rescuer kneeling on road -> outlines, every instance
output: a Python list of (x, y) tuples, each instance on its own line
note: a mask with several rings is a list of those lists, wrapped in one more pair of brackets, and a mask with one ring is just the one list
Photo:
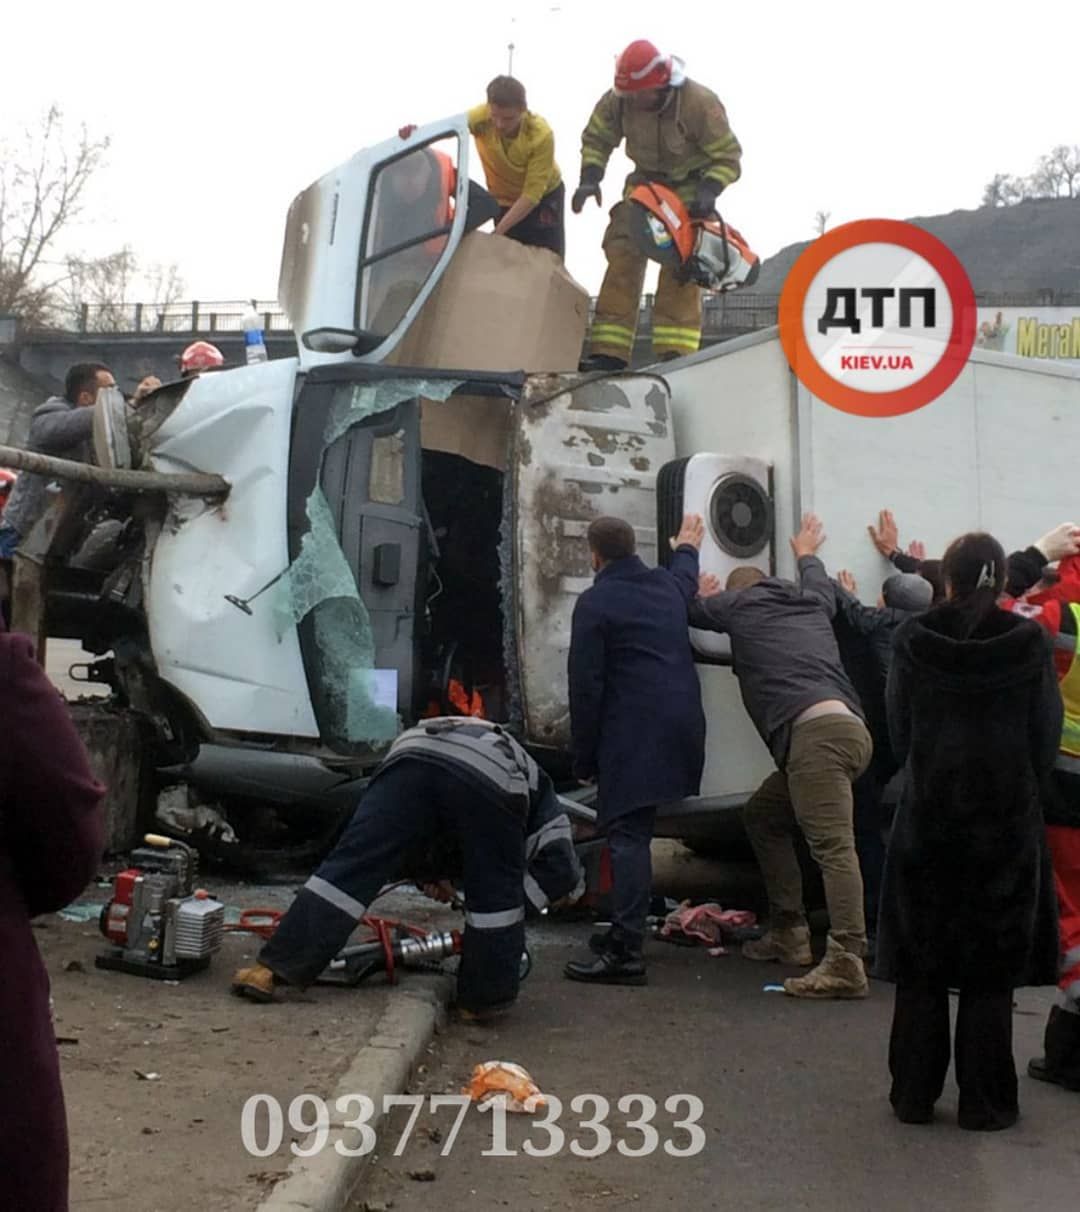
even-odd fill
[(271, 1001), (277, 985), (309, 986), (336, 956), (386, 882), (403, 877), (426, 883), (461, 874), (466, 904), (464, 942), (458, 977), (457, 1004), (464, 1018), (483, 1019), (509, 1006), (517, 998), (527, 899), (536, 909), (583, 892), (583, 874), (573, 847), (569, 820), (559, 807), (550, 779), (516, 741), (495, 724), (472, 718), (441, 717), (405, 732), (395, 742), (371, 782), (339, 842), (302, 889), (253, 966), (237, 971), (232, 990), (255, 1000)]

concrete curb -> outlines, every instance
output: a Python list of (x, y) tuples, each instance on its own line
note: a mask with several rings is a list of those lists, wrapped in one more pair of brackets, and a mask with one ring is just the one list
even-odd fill
[(257, 1212), (343, 1212), (356, 1194), (372, 1156), (343, 1156), (334, 1146), (340, 1140), (343, 1149), (354, 1151), (360, 1146), (361, 1134), (356, 1130), (343, 1127), (343, 1121), (357, 1117), (355, 1105), (342, 1115), (333, 1105), (340, 1096), (364, 1094), (372, 1100), (376, 1109), (369, 1123), (377, 1131), (381, 1122), (384, 1096), (401, 1093), (435, 1032), (443, 1025), (454, 982), (450, 976), (410, 977), (409, 983), (394, 991), (390, 1005), (378, 1021), (370, 1040), (361, 1048), (327, 1100), (330, 1112), (330, 1135), (323, 1148), (312, 1157), (294, 1159), (288, 1174), (257, 1206)]

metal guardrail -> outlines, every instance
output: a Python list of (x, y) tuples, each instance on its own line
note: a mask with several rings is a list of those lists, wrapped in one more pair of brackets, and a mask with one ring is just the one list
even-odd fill
[[(250, 301), (183, 301), (164, 305), (142, 302), (115, 304), (82, 304), (78, 311), (77, 331), (81, 333), (238, 333), (242, 331), (244, 315), (250, 310)], [(288, 332), (291, 328), (288, 318), (276, 302), (255, 301), (266, 332)]]
[[(250, 301), (188, 301), (161, 305), (143, 302), (98, 305), (84, 304), (79, 308), (75, 331), (82, 333), (153, 334), (157, 333), (204, 334), (241, 332), (243, 318), (250, 307)], [(777, 324), (779, 296), (735, 291), (703, 297), (703, 331), (704, 335), (755, 331)], [(976, 295), (976, 302), (979, 307), (1060, 306), (1080, 306), (1080, 292), (1036, 291), (1032, 292), (999, 292)], [(286, 334), (292, 330), (288, 318), (276, 302), (258, 301), (257, 308), (267, 333)], [(639, 331), (648, 331), (651, 327), (654, 295), (643, 296), (639, 317)], [(590, 323), (595, 309), (595, 298), (590, 301)]]

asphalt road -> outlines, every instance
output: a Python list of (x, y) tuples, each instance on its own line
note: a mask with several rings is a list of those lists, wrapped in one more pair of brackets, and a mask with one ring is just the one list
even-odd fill
[[(400, 1157), (391, 1155), (408, 1115), (396, 1111), (384, 1131), (363, 1192), (352, 1212), (391, 1206), (398, 1212), (444, 1208), (542, 1210), (596, 1208), (762, 1209), (986, 1212), (1073, 1208), (1080, 1181), (1080, 1155), (1076, 1134), (1080, 1097), (1021, 1078), (1022, 1123), (998, 1135), (961, 1132), (955, 1124), (956, 1094), (951, 1079), (934, 1125), (914, 1128), (896, 1123), (887, 1104), (886, 1043), (891, 1010), (891, 987), (875, 983), (868, 1001), (853, 1003), (802, 1003), (762, 988), (786, 975), (779, 967), (652, 943), (648, 988), (594, 988), (571, 984), (560, 975), (563, 963), (584, 941), (588, 927), (545, 925), (531, 935), (535, 964), (513, 1015), (495, 1028), (450, 1026), (437, 1041), (414, 1089), (418, 1094), (457, 1093), (481, 1060), (513, 1061), (527, 1068), (543, 1091), (561, 1098), (565, 1142), (547, 1159), (527, 1155), (525, 1141), (542, 1149), (550, 1139), (531, 1117), (508, 1115), (506, 1145), (514, 1156), (488, 1156), (497, 1127), (491, 1115), (470, 1108), (448, 1156), (443, 1157), (455, 1111), (423, 1112)], [(657, 881), (669, 895), (714, 895), (732, 907), (751, 888), (746, 871), (693, 860), (668, 845)], [(1014, 1020), (1016, 1057), (1021, 1065), (1038, 1048), (1051, 990), (1019, 992)], [(640, 1150), (647, 1141), (616, 1107), (621, 1096), (644, 1093), (657, 1103), (655, 1148), (645, 1157), (624, 1156), (617, 1145)], [(664, 1101), (682, 1093), (701, 1099), (702, 1148), (692, 1156), (674, 1157), (664, 1146), (686, 1150), (693, 1142)], [(571, 1102), (592, 1093), (609, 1100), (610, 1146), (585, 1125), (596, 1108)], [(571, 1152), (571, 1141), (600, 1155), (590, 1159)]]

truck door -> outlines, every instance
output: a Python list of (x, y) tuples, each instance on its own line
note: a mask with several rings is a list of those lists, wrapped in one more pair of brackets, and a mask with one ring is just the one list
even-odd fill
[[(386, 709), (409, 716), (420, 687), (418, 616), (426, 551), (421, 490), (420, 404), (407, 381), (399, 392), (384, 370), (354, 362), (351, 366), (323, 366), (307, 376), (295, 408), (289, 472), (288, 528), (290, 560), (308, 582), (326, 582), (292, 587), (300, 602), (298, 630), (308, 684), (321, 736), (337, 749), (391, 739), (396, 729)], [(381, 708), (380, 722), (390, 729), (388, 736), (371, 728), (375, 708)], [(365, 669), (377, 671), (365, 686), (357, 682)]]
[(468, 174), (468, 131), (464, 115), (419, 129), (407, 141), (397, 138), (360, 152), (298, 194), (289, 209), (279, 281), (279, 300), (297, 334), (302, 370), (324, 363), (361, 360), (380, 363), (392, 351), (439, 280), (471, 220), (473, 226), (491, 214), (477, 212), (489, 198), (470, 184)]
[(657, 563), (656, 478), (660, 468), (675, 457), (668, 386), (662, 378), (648, 374), (628, 374), (597, 380), (580, 380), (570, 376), (531, 376), (519, 408), (513, 467), (516, 514), (515, 543), (515, 612), (523, 721), (527, 738), (535, 745), (563, 748), (570, 743), (567, 674), (571, 616), (579, 594), (593, 583), (585, 532), (591, 520), (604, 514), (622, 517), (635, 528), (639, 556), (651, 566)]

